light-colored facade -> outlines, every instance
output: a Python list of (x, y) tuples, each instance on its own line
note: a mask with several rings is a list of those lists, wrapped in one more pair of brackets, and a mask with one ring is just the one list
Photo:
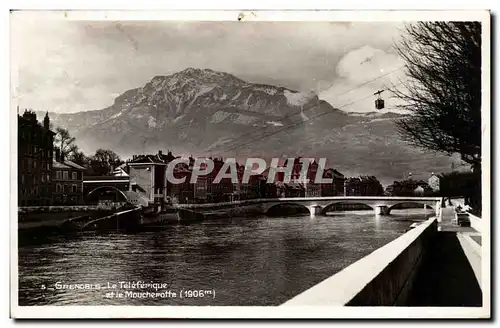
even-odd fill
[(52, 168), (52, 201), (53, 205), (74, 205), (83, 204), (84, 201), (83, 196), (83, 173), (85, 168), (70, 161), (64, 160), (64, 156), (62, 159), (57, 148), (53, 161)]

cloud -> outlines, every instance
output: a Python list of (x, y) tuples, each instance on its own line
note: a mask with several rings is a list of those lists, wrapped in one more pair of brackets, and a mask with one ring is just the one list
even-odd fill
[[(111, 105), (116, 95), (143, 85), (157, 75), (169, 75), (188, 67), (207, 68), (227, 72), (250, 82), (274, 84), (305, 92), (312, 91), (319, 93), (327, 100), (336, 100), (334, 94), (345, 86), (351, 86), (376, 73), (377, 68), (388, 69), (394, 66), (394, 56), (385, 51), (398, 36), (401, 24), (387, 23), (278, 22), (177, 22), (151, 21), (147, 22), (75, 21), (50, 20), (33, 18), (23, 20), (22, 16), (13, 22), (12, 37), (12, 52), (18, 77), (16, 88), (19, 106), (59, 112), (69, 112), (100, 109)], [(376, 55), (370, 63), (359, 64), (359, 60), (372, 54)]]
[(337, 66), (337, 73), (338, 77), (334, 82), (331, 87), (321, 92), (319, 96), (337, 108), (347, 111), (358, 112), (368, 112), (375, 111), (374, 102), (376, 96), (372, 94), (379, 90), (385, 90), (382, 96), (385, 100), (385, 109), (381, 112), (393, 111), (397, 111), (395, 107), (401, 103), (398, 100), (391, 97), (391, 93), (388, 89), (401, 87), (401, 82), (405, 80), (404, 67), (404, 61), (388, 49), (378, 49), (368, 45), (364, 45), (347, 53), (339, 62)]

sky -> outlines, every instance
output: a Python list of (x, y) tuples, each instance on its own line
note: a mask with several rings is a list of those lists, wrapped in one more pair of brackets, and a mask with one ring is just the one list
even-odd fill
[[(141, 87), (157, 75), (169, 75), (189, 67), (208, 68), (229, 73), (249, 82), (277, 85), (303, 92), (314, 92), (335, 107), (352, 112), (374, 112), (374, 92), (404, 80), (403, 61), (394, 53), (393, 44), (400, 38), (404, 25), (400, 23), (336, 22), (236, 22), (126, 21), (73, 21), (19, 17), (11, 22), (11, 46), (14, 104), (24, 108), (63, 113), (102, 109), (111, 105), (116, 97), (129, 89)], [(397, 100), (389, 98), (390, 94), (385, 93), (387, 110), (393, 110)]]

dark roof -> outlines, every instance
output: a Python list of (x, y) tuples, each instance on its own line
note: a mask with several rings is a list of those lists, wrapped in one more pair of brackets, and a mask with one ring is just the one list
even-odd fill
[(170, 150), (167, 154), (163, 154), (160, 150), (157, 154), (148, 154), (134, 155), (131, 161), (127, 162), (132, 164), (139, 163), (151, 163), (166, 164), (179, 157), (175, 157)]
[(159, 155), (138, 155), (138, 156), (129, 162), (128, 164), (166, 164), (163, 159), (161, 159)]
[(52, 164), (53, 169), (70, 169), (71, 167), (63, 163), (56, 161), (54, 157), (53, 160), (53, 166)]
[(335, 169), (333, 169), (333, 171), (334, 173), (343, 177), (345, 176), (337, 170)]
[(67, 160), (65, 160), (64, 163), (65, 164), (73, 168), (80, 170), (85, 170), (85, 168), (71, 161)]

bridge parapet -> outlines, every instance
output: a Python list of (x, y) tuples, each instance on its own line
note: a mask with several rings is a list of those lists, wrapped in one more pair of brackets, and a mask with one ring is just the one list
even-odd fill
[(284, 198), (276, 198), (254, 199), (221, 203), (199, 204), (179, 204), (175, 206), (179, 208), (200, 209), (209, 209), (248, 205), (261, 204), (263, 214), (268, 213), (269, 209), (275, 206), (286, 204), (296, 204), (307, 208), (311, 211), (314, 207), (314, 214), (318, 214), (318, 208), (322, 208), (322, 212), (328, 207), (337, 204), (364, 204), (374, 209), (378, 207), (387, 207), (388, 214), (396, 205), (406, 203), (418, 203), (431, 207), (435, 210), (435, 214), (439, 222), (441, 215), (441, 204), (442, 199), (439, 197), (399, 197), (353, 196), (334, 196), (332, 197), (306, 197)]
[(433, 208), (435, 211), (435, 216), (440, 218), (441, 208), (441, 198), (435, 197), (382, 197), (362, 196), (358, 197), (350, 196), (342, 196), (340, 197), (322, 197), (286, 198), (262, 200), (264, 213), (267, 213), (270, 208), (284, 204), (294, 204), (306, 207), (311, 211), (311, 215), (318, 214), (318, 208), (321, 207), (323, 213), (327, 207), (330, 207), (336, 204), (364, 204), (374, 209), (377, 214), (386, 215), (390, 214), (391, 210), (397, 205), (407, 203), (418, 203)]

